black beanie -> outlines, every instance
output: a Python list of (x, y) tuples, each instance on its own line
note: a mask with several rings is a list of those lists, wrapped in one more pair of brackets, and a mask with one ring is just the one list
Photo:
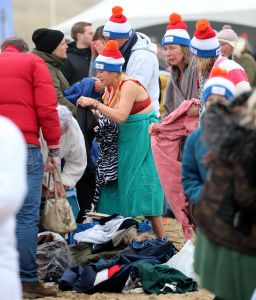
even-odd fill
[(63, 39), (64, 35), (61, 31), (57, 30), (49, 29), (45, 28), (41, 28), (34, 31), (32, 37), (32, 41), (33, 41), (35, 45), (37, 50), (50, 54), (56, 49)]

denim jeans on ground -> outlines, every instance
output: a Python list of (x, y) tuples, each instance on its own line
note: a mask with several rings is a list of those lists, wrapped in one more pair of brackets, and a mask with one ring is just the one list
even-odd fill
[(21, 280), (25, 282), (33, 282), (38, 280), (38, 266), (36, 262), (37, 238), (39, 218), (39, 210), (41, 197), (43, 170), (43, 162), (40, 149), (32, 146), (28, 144), (27, 169), (27, 173), (28, 193), (21, 209), (17, 215), (17, 228), (16, 228), (18, 252), (19, 252), (20, 274)]

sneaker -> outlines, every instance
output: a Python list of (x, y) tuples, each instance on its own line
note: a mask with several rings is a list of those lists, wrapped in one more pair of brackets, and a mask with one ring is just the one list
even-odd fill
[(57, 290), (54, 288), (46, 288), (41, 282), (37, 281), (38, 282), (22, 282), (23, 296), (25, 298), (33, 299), (45, 297), (51, 297), (49, 296), (56, 297), (57, 295)]

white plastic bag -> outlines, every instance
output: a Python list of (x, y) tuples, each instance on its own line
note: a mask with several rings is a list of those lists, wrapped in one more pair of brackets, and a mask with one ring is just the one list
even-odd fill
[(168, 265), (171, 268), (178, 270), (188, 277), (193, 279), (193, 280), (198, 282), (200, 280), (199, 279), (195, 272), (193, 267), (194, 261), (194, 250), (195, 248), (191, 240), (188, 240), (180, 251), (175, 255), (170, 258), (164, 265)]

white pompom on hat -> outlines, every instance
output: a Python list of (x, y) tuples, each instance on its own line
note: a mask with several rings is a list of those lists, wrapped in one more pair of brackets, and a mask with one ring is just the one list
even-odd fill
[(178, 14), (174, 13), (169, 16), (169, 23), (166, 29), (166, 33), (162, 39), (162, 45), (166, 45), (175, 44), (181, 45), (189, 47), (190, 45), (190, 37), (187, 31), (187, 26), (185, 22), (183, 22), (182, 17)]
[(190, 44), (190, 51), (197, 56), (206, 58), (209, 57), (216, 57), (220, 55), (220, 45), (215, 31), (211, 26), (208, 20), (204, 19), (200, 20), (196, 23), (196, 30)]
[(116, 6), (112, 8), (112, 15), (105, 25), (103, 29), (103, 35), (107, 38), (114, 38), (112, 39), (119, 38), (129, 38), (132, 34), (132, 28), (126, 17), (123, 14), (123, 8), (120, 6)]

